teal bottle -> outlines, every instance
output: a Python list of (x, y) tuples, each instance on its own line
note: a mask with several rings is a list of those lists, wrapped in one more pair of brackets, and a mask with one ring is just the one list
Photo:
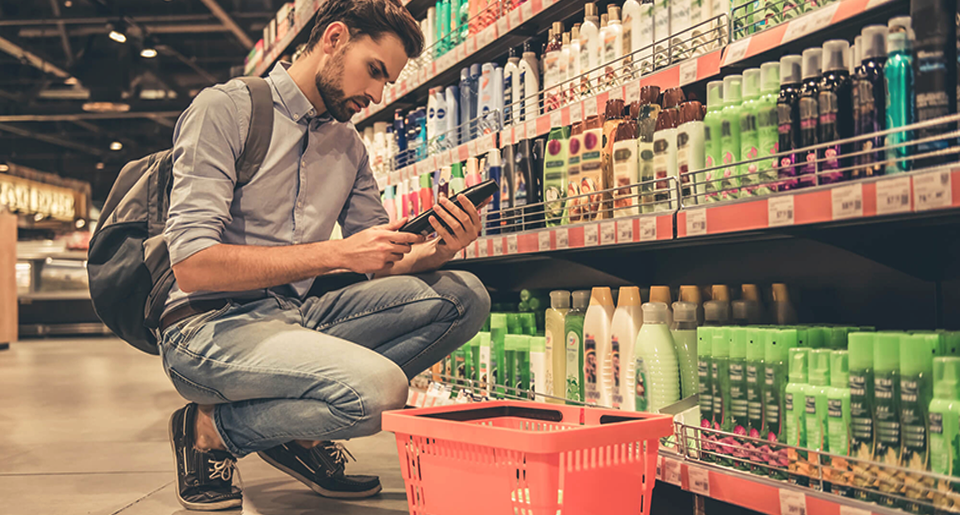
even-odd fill
[[(888, 58), (884, 66), (887, 93), (886, 102), (886, 129), (892, 129), (912, 124), (915, 120), (914, 79), (913, 57), (907, 32), (894, 32), (887, 35)], [(905, 161), (912, 153), (911, 146), (901, 146), (887, 150), (887, 160), (902, 160), (888, 165), (885, 173), (889, 174), (911, 170), (911, 161)], [(909, 142), (913, 139), (912, 130), (899, 133), (894, 133), (887, 136), (887, 147)]]

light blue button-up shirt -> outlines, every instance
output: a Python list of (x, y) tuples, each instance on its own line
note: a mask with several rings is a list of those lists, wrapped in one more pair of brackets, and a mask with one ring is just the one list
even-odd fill
[[(310, 243), (328, 240), (338, 220), (345, 238), (366, 228), (388, 222), (368, 160), (367, 152), (353, 124), (336, 122), (328, 114), (318, 117), (315, 109), (286, 71), (287, 63), (275, 65), (267, 80), (271, 87), (275, 112), (271, 144), (260, 169), (250, 182), (239, 189), (235, 189), (237, 178), (234, 163), (241, 152), (249, 127), (252, 105), (246, 86), (240, 80), (204, 89), (180, 117), (174, 131), (173, 182), (168, 219), (164, 234), (172, 264), (176, 264), (200, 251), (217, 244), (280, 246)], [(263, 290), (242, 293), (208, 292), (185, 293), (174, 286), (165, 307), (166, 313), (190, 300), (222, 298), (263, 297), (267, 292)], [(303, 297), (310, 289), (313, 278), (272, 289), (276, 293)]]

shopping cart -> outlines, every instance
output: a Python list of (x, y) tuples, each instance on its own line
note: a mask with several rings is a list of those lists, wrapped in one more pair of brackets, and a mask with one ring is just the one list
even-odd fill
[(671, 416), (516, 401), (496, 401), (480, 403), (388, 412), (383, 415), (383, 429), (396, 433), (400, 461), (411, 515), (632, 515), (649, 513), (659, 439), (673, 433)]

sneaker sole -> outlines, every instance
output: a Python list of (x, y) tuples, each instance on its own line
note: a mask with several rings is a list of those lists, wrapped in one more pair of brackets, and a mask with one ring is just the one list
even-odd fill
[(382, 489), (382, 485), (378, 484), (376, 487), (366, 491), (350, 492), (343, 492), (331, 491), (324, 488), (291, 469), (278, 462), (265, 453), (258, 451), (258, 455), (269, 464), (293, 477), (308, 487), (316, 493), (324, 497), (338, 499), (360, 499), (370, 497), (379, 493)]
[[(194, 503), (186, 500), (181, 497), (178, 487), (175, 487), (177, 499), (182, 506), (188, 510), (201, 511), (218, 511), (242, 507), (242, 498), (208, 503)], [(175, 464), (177, 463), (178, 457), (174, 441), (174, 420), (176, 416), (176, 411), (170, 418), (168, 426), (168, 435)], [(179, 485), (179, 476), (177, 480)]]

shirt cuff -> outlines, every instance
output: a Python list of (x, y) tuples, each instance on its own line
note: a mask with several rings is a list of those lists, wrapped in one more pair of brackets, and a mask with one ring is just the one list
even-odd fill
[(221, 243), (219, 231), (195, 228), (166, 235), (165, 237), (168, 243), (168, 250), (171, 266), (173, 266), (185, 260), (195, 254), (210, 247)]

